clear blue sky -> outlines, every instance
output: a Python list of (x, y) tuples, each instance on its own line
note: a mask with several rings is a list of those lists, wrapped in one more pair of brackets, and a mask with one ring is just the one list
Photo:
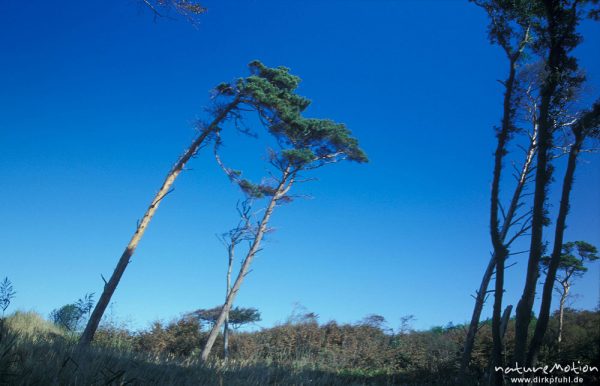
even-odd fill
[[(135, 1), (33, 1), (5, 0), (0, 3), (0, 276), (8, 276), (19, 293), (10, 309), (32, 309), (46, 315), (53, 309), (102, 288), (101, 273), (108, 277), (165, 174), (194, 136), (193, 121), (203, 117), (212, 86), (247, 74), (246, 64), (256, 58), (271, 66), (284, 65), (303, 78), (300, 93), (314, 100), (308, 115), (346, 122), (371, 158), (369, 165), (339, 164), (315, 172), (320, 181), (304, 184), (297, 192), (314, 196), (277, 209), (272, 224), (278, 230), (270, 236), (240, 292), (237, 304), (261, 309), (264, 327), (286, 319), (296, 301), (320, 315), (320, 320), (356, 321), (371, 313), (381, 314), (396, 328), (402, 315), (415, 314), (417, 328), (468, 321), (473, 303), (472, 297), (489, 258), (488, 207), (494, 139), (492, 128), (501, 117), (501, 86), (495, 80), (505, 78), (505, 61), (500, 49), (487, 43), (485, 13), (466, 1), (205, 1), (209, 10), (196, 29), (182, 20), (156, 20)], [(175, 191), (164, 201), (133, 258), (114, 297), (116, 317), (140, 328), (157, 318), (167, 320), (189, 311), (222, 303), (224, 291), (225, 252), (215, 236), (236, 223), (235, 202), (241, 196), (218, 169), (208, 152), (203, 152), (177, 181)], [(578, 169), (566, 240), (584, 239), (600, 246), (600, 156), (586, 154)], [(586, 42), (576, 51), (590, 78), (586, 101), (600, 94), (600, 26), (585, 24)], [(574, 285), (575, 308), (595, 308), (599, 301), (599, 264)], [(526, 255), (520, 255), (508, 273), (506, 301), (515, 305), (522, 290)], [(230, 133), (226, 150), (232, 163), (244, 167), (243, 146), (254, 140)], [(558, 206), (557, 195), (552, 195), (553, 209)], [(251, 145), (260, 150), (263, 138)]]

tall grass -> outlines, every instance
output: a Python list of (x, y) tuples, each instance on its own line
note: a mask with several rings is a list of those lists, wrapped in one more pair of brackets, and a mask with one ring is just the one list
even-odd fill
[[(439, 327), (426, 331), (415, 331), (394, 334), (377, 326), (361, 323), (353, 324), (319, 323), (315, 320), (294, 321), (253, 332), (238, 332), (230, 337), (230, 359), (226, 362), (219, 358), (222, 347), (216, 347), (212, 362), (205, 364), (198, 362), (198, 349), (207, 338), (197, 321), (186, 317), (165, 324), (157, 322), (148, 330), (133, 333), (125, 327), (109, 324), (99, 331), (91, 348), (76, 350), (77, 335), (61, 329), (34, 313), (17, 312), (5, 319), (0, 319), (0, 385), (449, 385), (456, 384), (456, 370), (464, 335), (462, 326)], [(546, 336), (540, 362), (569, 364), (573, 361), (600, 367), (600, 312), (566, 310), (564, 338), (560, 351), (556, 349), (556, 337), (551, 333)], [(470, 368), (470, 384), (483, 384), (492, 341), (490, 323), (483, 323), (477, 339)], [(514, 339), (514, 321), (510, 321), (506, 337), (507, 355), (511, 355)], [(599, 384), (598, 372), (583, 375), (586, 384)], [(555, 315), (551, 321), (551, 331), (555, 331), (557, 321)]]
[(327, 372), (306, 366), (286, 366), (273, 363), (232, 360), (225, 363), (218, 360), (208, 364), (201, 364), (195, 359), (182, 360), (172, 356), (152, 355), (114, 348), (95, 346), (81, 350), (77, 349), (73, 336), (44, 320), (38, 314), (18, 312), (5, 319), (0, 321), (0, 384), (5, 385), (316, 385), (357, 385), (378, 384), (387, 385), (398, 384), (392, 377), (367, 377), (361, 374), (348, 374)]

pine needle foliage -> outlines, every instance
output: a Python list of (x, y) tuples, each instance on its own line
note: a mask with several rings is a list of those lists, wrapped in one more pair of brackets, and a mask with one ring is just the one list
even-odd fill
[[(249, 63), (250, 76), (227, 83), (222, 83), (215, 88), (216, 112), (234, 100), (239, 102), (236, 120), (241, 119), (241, 111), (246, 111), (245, 106), (257, 112), (261, 122), (268, 132), (274, 136), (280, 147), (278, 152), (272, 150), (270, 156), (271, 164), (282, 170), (289, 166), (294, 174), (302, 170), (317, 168), (326, 164), (346, 160), (363, 163), (368, 161), (367, 155), (360, 147), (356, 139), (345, 125), (329, 119), (306, 118), (303, 114), (311, 104), (310, 100), (296, 93), (301, 80), (298, 76), (292, 75), (287, 67), (271, 68), (256, 60)], [(254, 198), (261, 198), (274, 195), (275, 189), (268, 184), (255, 184), (241, 177), (241, 171), (226, 168), (226, 172), (232, 181), (236, 182), (247, 196)], [(217, 138), (216, 148), (220, 145), (220, 139)]]

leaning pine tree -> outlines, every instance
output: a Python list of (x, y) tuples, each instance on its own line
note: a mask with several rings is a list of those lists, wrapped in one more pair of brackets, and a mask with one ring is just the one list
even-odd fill
[(163, 199), (172, 191), (173, 184), (184, 168), (187, 163), (209, 139), (217, 133), (225, 122), (238, 119), (243, 111), (250, 109), (258, 110), (265, 119), (290, 120), (309, 105), (309, 101), (292, 93), (298, 83), (298, 78), (289, 75), (285, 68), (269, 69), (256, 60), (249, 65), (252, 74), (247, 78), (242, 78), (232, 84), (221, 84), (215, 91), (217, 98), (212, 111), (212, 121), (199, 124), (199, 132), (197, 136), (172, 167), (139, 223), (133, 235), (118, 261), (113, 273), (108, 281), (106, 281), (101, 295), (80, 338), (79, 346), (87, 346), (92, 341), (101, 319), (136, 249), (148, 226)]
[(267, 201), (265, 210), (254, 233), (240, 270), (227, 296), (218, 318), (212, 328), (201, 354), (202, 360), (207, 360), (221, 327), (225, 321), (243, 281), (248, 273), (253, 260), (259, 250), (273, 212), (278, 205), (291, 201), (290, 190), (294, 184), (300, 180), (303, 173), (316, 168), (343, 160), (348, 160), (362, 163), (367, 161), (366, 155), (359, 147), (357, 142), (345, 125), (324, 119), (303, 118), (302, 113), (310, 104), (309, 100), (294, 93), (301, 79), (290, 74), (288, 69), (282, 67), (274, 69), (268, 68), (257, 61), (251, 64), (255, 76), (239, 81), (234, 84), (224, 84), (218, 89), (223, 97), (244, 100), (248, 98), (256, 102), (255, 107), (261, 122), (275, 138), (280, 147), (278, 151), (270, 149), (269, 161), (274, 170), (270, 181), (255, 184), (241, 177), (241, 173), (225, 167), (217, 155), (217, 160), (231, 180), (239, 185), (246, 195), (256, 200), (263, 199)]

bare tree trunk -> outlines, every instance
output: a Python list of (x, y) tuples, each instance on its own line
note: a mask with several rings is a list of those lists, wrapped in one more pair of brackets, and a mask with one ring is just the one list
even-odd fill
[[(476, 292), (475, 304), (470, 324), (465, 340), (460, 370), (461, 378), (464, 380), (471, 357), (476, 335), (479, 328), (479, 323), (492, 275), (493, 275), (496, 262), (495, 254), (492, 255), (485, 271), (479, 288)], [(529, 146), (526, 153), (525, 160), (521, 169), (518, 181), (512, 196), (510, 204), (505, 216), (500, 234), (501, 240), (504, 244), (509, 231), (514, 224), (515, 216), (520, 204), (523, 191), (532, 170), (532, 165), (536, 147), (537, 125), (534, 121), (534, 127)], [(508, 243), (512, 243), (516, 237), (520, 236), (528, 227), (523, 226)], [(520, 218), (524, 225), (528, 222), (525, 218)]]
[(482, 279), (477, 295), (475, 299), (475, 304), (470, 324), (466, 337), (461, 362), (460, 375), (463, 380), (466, 376), (467, 369), (469, 365), (476, 335), (479, 328), (479, 323), (485, 300), (488, 286), (494, 271), (495, 263), (495, 256), (492, 255)]
[(570, 287), (568, 283), (565, 284), (563, 284), (563, 292), (561, 295), (560, 303), (559, 308), (559, 325), (557, 341), (559, 353), (562, 340), (564, 309), (565, 304), (569, 291)]
[[(471, 320), (465, 341), (461, 363), (460, 373), (464, 380), (471, 357), (476, 335), (479, 328), (479, 323), (488, 290), (489, 283), (493, 274), (496, 263), (495, 253), (492, 256), (485, 271), (479, 288), (476, 293), (475, 304)], [(500, 235), (503, 244), (506, 240), (507, 234), (511, 227), (517, 210), (520, 205), (521, 196), (529, 175), (532, 169), (532, 162), (535, 154), (537, 129), (534, 128), (534, 132), (531, 138), (530, 144), (526, 154), (525, 161), (522, 167), (518, 182), (513, 194), (510, 205), (505, 217)], [(525, 231), (527, 227), (522, 227), (520, 231), (515, 235), (517, 237)], [(513, 239), (509, 242), (515, 241)]]
[[(228, 267), (226, 281), (226, 302), (231, 290), (231, 279), (232, 267), (234, 259), (234, 254), (235, 244), (232, 243), (228, 249)], [(223, 335), (223, 339), (224, 351), (223, 349), (224, 360), (227, 360), (229, 354), (228, 350), (229, 336), (229, 310), (225, 314)]]
[(564, 178), (559, 211), (557, 217), (553, 249), (549, 266), (546, 275), (538, 319), (534, 333), (531, 341), (527, 358), (527, 365), (535, 365), (542, 341), (547, 328), (549, 319), (552, 296), (558, 268), (560, 264), (566, 220), (569, 210), (570, 194), (572, 189), (577, 160), (578, 155), (583, 144), (584, 137), (583, 132), (579, 131), (574, 133), (576, 139), (571, 148)]
[(161, 201), (172, 190), (170, 189), (188, 161), (197, 151), (208, 136), (216, 130), (221, 122), (226, 119), (231, 110), (237, 106), (239, 100), (236, 98), (229, 104), (220, 110), (218, 114), (209, 126), (203, 129), (175, 164), (167, 175), (161, 187), (150, 204), (131, 239), (120, 258), (113, 273), (108, 282), (106, 282), (102, 293), (79, 340), (79, 346), (82, 347), (88, 346), (92, 340), (102, 317), (121, 278), (137, 246), (145, 232)]
[(280, 182), (275, 191), (268, 205), (258, 228), (257, 232), (236, 279), (228, 295), (225, 303), (217, 320), (212, 328), (207, 341), (201, 353), (201, 360), (206, 361), (211, 351), (220, 329), (226, 318), (227, 313), (229, 312), (243, 281), (256, 254), (259, 250), (262, 239), (267, 229), (268, 223), (278, 200), (284, 196), (291, 187), (293, 183), (293, 178), (289, 180), (291, 167), (288, 166), (283, 172)]
[(510, 319), (510, 315), (513, 307), (512, 305), (508, 305), (505, 309), (503, 315), (502, 314), (501, 330), (501, 334), (503, 338), (505, 334), (508, 326), (508, 323)]

